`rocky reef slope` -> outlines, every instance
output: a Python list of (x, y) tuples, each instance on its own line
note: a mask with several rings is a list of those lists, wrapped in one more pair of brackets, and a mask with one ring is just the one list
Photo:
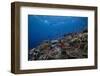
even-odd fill
[(72, 33), (64, 35), (61, 39), (53, 40), (47, 40), (43, 41), (40, 45), (35, 48), (34, 48), (29, 51), (28, 60), (46, 60), (61, 59), (74, 59), (83, 58), (87, 58), (88, 56), (88, 40), (87, 42), (88, 36), (87, 31), (82, 31), (84, 32), (76, 33)]

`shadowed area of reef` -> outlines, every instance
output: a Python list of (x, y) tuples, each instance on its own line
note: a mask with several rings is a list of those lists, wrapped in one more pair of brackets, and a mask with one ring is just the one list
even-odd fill
[(43, 41), (40, 45), (35, 48), (31, 49), (28, 54), (28, 60), (48, 60), (63, 59), (72, 59), (87, 58), (88, 56), (88, 43), (87, 38), (88, 40), (88, 35), (87, 30), (82, 31), (84, 32), (76, 33), (72, 33), (64, 35), (61, 39), (53, 40), (47, 40)]

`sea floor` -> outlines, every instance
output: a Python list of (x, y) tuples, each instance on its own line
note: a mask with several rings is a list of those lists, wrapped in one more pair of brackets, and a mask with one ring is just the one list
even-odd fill
[(74, 59), (83, 58), (87, 58), (88, 56), (88, 39), (87, 41), (88, 37), (88, 33), (86, 32), (82, 32), (78, 33), (72, 33), (65, 35), (60, 39), (52, 40), (45, 40), (38, 46), (37, 47), (30, 50), (29, 49), (28, 58), (29, 61), (36, 60), (48, 60), (63, 59)]

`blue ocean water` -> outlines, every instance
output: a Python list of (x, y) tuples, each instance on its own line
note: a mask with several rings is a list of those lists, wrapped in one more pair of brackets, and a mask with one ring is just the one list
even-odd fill
[(44, 40), (49, 40), (56, 39), (61, 37), (65, 34), (78, 32), (82, 32), (84, 29), (88, 28), (88, 17), (84, 17), (68, 16), (59, 16), (43, 15), (28, 15), (28, 48), (29, 50), (36, 47), (37, 46)]

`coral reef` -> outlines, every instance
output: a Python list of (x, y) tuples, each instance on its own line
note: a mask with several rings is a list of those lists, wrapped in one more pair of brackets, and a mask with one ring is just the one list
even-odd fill
[(53, 40), (46, 40), (44, 41), (38, 46), (37, 47), (30, 50), (29, 49), (28, 57), (29, 55), (28, 60), (46, 60), (61, 59), (74, 59), (83, 58), (87, 58), (88, 56), (88, 43), (87, 38), (88, 40), (88, 34), (86, 30), (85, 31), (78, 33), (72, 33), (64, 35), (61, 39)]

